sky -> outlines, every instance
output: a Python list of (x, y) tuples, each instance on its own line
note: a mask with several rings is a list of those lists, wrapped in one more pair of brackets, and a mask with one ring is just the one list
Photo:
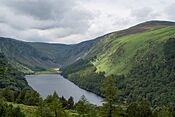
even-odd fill
[(152, 20), (158, 20), (175, 21), (175, 10), (174, 8), (175, 4), (175, 0), (0, 0), (0, 37), (5, 37), (14, 38), (20, 40), (32, 42), (38, 42), (59, 43), (72, 44), (81, 42), (87, 40), (93, 39), (99, 36), (115, 31), (121, 30), (132, 26), (139, 23)]

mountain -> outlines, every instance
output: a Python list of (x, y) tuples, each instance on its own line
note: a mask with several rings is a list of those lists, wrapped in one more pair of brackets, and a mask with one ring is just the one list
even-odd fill
[[(19, 71), (12, 66), (8, 61), (8, 60), (4, 55), (4, 54), (0, 52), (0, 92), (1, 92), (1, 89), (6, 88), (13, 90), (20, 91), (18, 90), (31, 89), (33, 88), (30, 88), (25, 78), (24, 79), (24, 74)], [(0, 97), (1, 97), (1, 95), (0, 93)]]
[(63, 68), (63, 75), (81, 87), (94, 92), (98, 94), (102, 95), (100, 88), (102, 82), (105, 76), (114, 75), (119, 92), (120, 102), (129, 102), (138, 101), (145, 97), (150, 101), (152, 105), (175, 104), (175, 91), (174, 86), (175, 82), (174, 78), (175, 78), (175, 30), (175, 23), (166, 21), (150, 21), (148, 22), (142, 23), (132, 27), (125, 30), (115, 32), (102, 36), (99, 42), (88, 51), (81, 59), (70, 65)]
[(45, 70), (54, 67), (59, 67), (68, 65), (74, 62), (78, 59), (94, 46), (98, 41), (99, 39), (88, 41), (77, 44), (72, 45), (58, 44), (38, 43), (30, 42), (26, 42), (20, 41), (13, 39), (0, 37), (0, 48), (1, 50), (10, 61), (15, 66), (19, 69), (24, 72), (28, 72)]

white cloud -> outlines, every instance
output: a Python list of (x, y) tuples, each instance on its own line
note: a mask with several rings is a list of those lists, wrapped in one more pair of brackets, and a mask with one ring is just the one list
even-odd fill
[(31, 41), (37, 41), (67, 43), (75, 43), (94, 38), (105, 34), (114, 31), (126, 28), (132, 25), (142, 22), (155, 19), (160, 20), (169, 20), (174, 21), (175, 19), (174, 12), (175, 14), (174, 7), (175, 3), (171, 0), (163, 1), (165, 0), (146, 0), (129, 0), (125, 1), (121, 0), (76, 0), (0, 0), (0, 36), (10, 37), (22, 40)]

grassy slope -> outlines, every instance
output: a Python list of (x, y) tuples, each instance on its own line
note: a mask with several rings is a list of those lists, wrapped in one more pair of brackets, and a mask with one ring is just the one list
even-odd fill
[[(125, 36), (117, 38), (114, 35), (112, 38), (104, 40), (106, 41), (102, 47), (103, 47), (102, 50), (106, 50), (99, 53), (97, 54), (97, 58), (96, 60), (92, 62), (97, 69), (97, 72), (102, 71), (103, 71), (107, 74), (105, 75), (116, 74), (114, 75), (124, 74), (128, 73), (132, 67), (132, 63), (133, 59), (137, 52), (138, 51), (144, 48), (145, 48), (145, 52), (148, 51), (149, 51), (149, 42), (154, 42), (157, 44), (161, 43), (161, 42), (165, 41), (171, 37), (173, 37), (175, 32), (175, 27), (167, 27), (165, 28), (155, 29), (151, 31), (146, 32), (137, 34), (132, 34), (128, 36)], [(99, 48), (97, 47), (97, 49), (101, 49)]]

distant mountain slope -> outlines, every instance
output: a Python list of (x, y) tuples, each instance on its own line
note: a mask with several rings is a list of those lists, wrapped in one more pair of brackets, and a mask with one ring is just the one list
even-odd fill
[[(149, 21), (151, 22), (146, 22), (135, 26), (128, 29), (112, 33), (109, 34), (103, 37), (92, 50), (88, 52), (88, 54), (83, 58), (86, 59), (95, 58), (92, 62), (97, 69), (97, 71), (103, 71), (107, 74), (105, 75), (116, 74), (123, 74), (124, 72), (128, 72), (132, 66), (131, 65), (134, 57), (140, 49), (147, 48), (144, 50), (151, 49), (144, 46), (150, 46), (150, 43), (154, 43), (157, 44), (162, 43), (172, 37), (174, 37), (175, 27), (175, 23), (171, 22), (159, 21)], [(110, 69), (113, 68), (113, 70)], [(144, 29), (146, 30), (141, 30)]]
[[(94, 77), (98, 83), (96, 81), (95, 85), (89, 80), (88, 75), (93, 74), (88, 72), (88, 68), (95, 68), (90, 72), (99, 73), (106, 73), (103, 75), (107, 76), (112, 74), (115, 75), (117, 85), (120, 91), (121, 100), (132, 101), (139, 101), (142, 97), (146, 97), (150, 100), (152, 105), (157, 105), (175, 103), (174, 79), (175, 68), (174, 70), (175, 62), (175, 27), (175, 22), (157, 21), (150, 21), (135, 26), (128, 29), (108, 34), (102, 37), (100, 41), (80, 60), (73, 64), (67, 67), (63, 68), (63, 75), (67, 77), (70, 80), (82, 87), (100, 94), (98, 89), (100, 89), (95, 87), (101, 85), (101, 80), (99, 80)], [(84, 79), (81, 77), (84, 76)]]
[(0, 89), (4, 88), (8, 88), (9, 89), (19, 91), (17, 90), (32, 89), (28, 84), (24, 77), (24, 74), (20, 72), (16, 69), (10, 64), (9, 63), (7, 59), (4, 55), (4, 54), (0, 52)]
[(54, 62), (61, 66), (65, 66), (75, 62), (77, 60), (81, 57), (88, 51), (97, 43), (99, 39), (95, 39), (95, 40), (86, 41), (78, 44), (69, 45), (61, 44), (56, 44), (40, 43), (29, 43), (29, 45), (31, 45), (33, 47), (46, 55), (51, 56), (49, 57), (53, 58)]
[(24, 71), (26, 71), (30, 69), (35, 71), (38, 70), (42, 70), (47, 69), (53, 67), (58, 67), (67, 65), (74, 62), (85, 53), (95, 45), (98, 40), (99, 39), (97, 39), (90, 41), (84, 42), (77, 44), (72, 45), (56, 44), (41, 43), (27, 42), (20, 41), (12, 39), (0, 37), (0, 48), (10, 61), (16, 66)]

